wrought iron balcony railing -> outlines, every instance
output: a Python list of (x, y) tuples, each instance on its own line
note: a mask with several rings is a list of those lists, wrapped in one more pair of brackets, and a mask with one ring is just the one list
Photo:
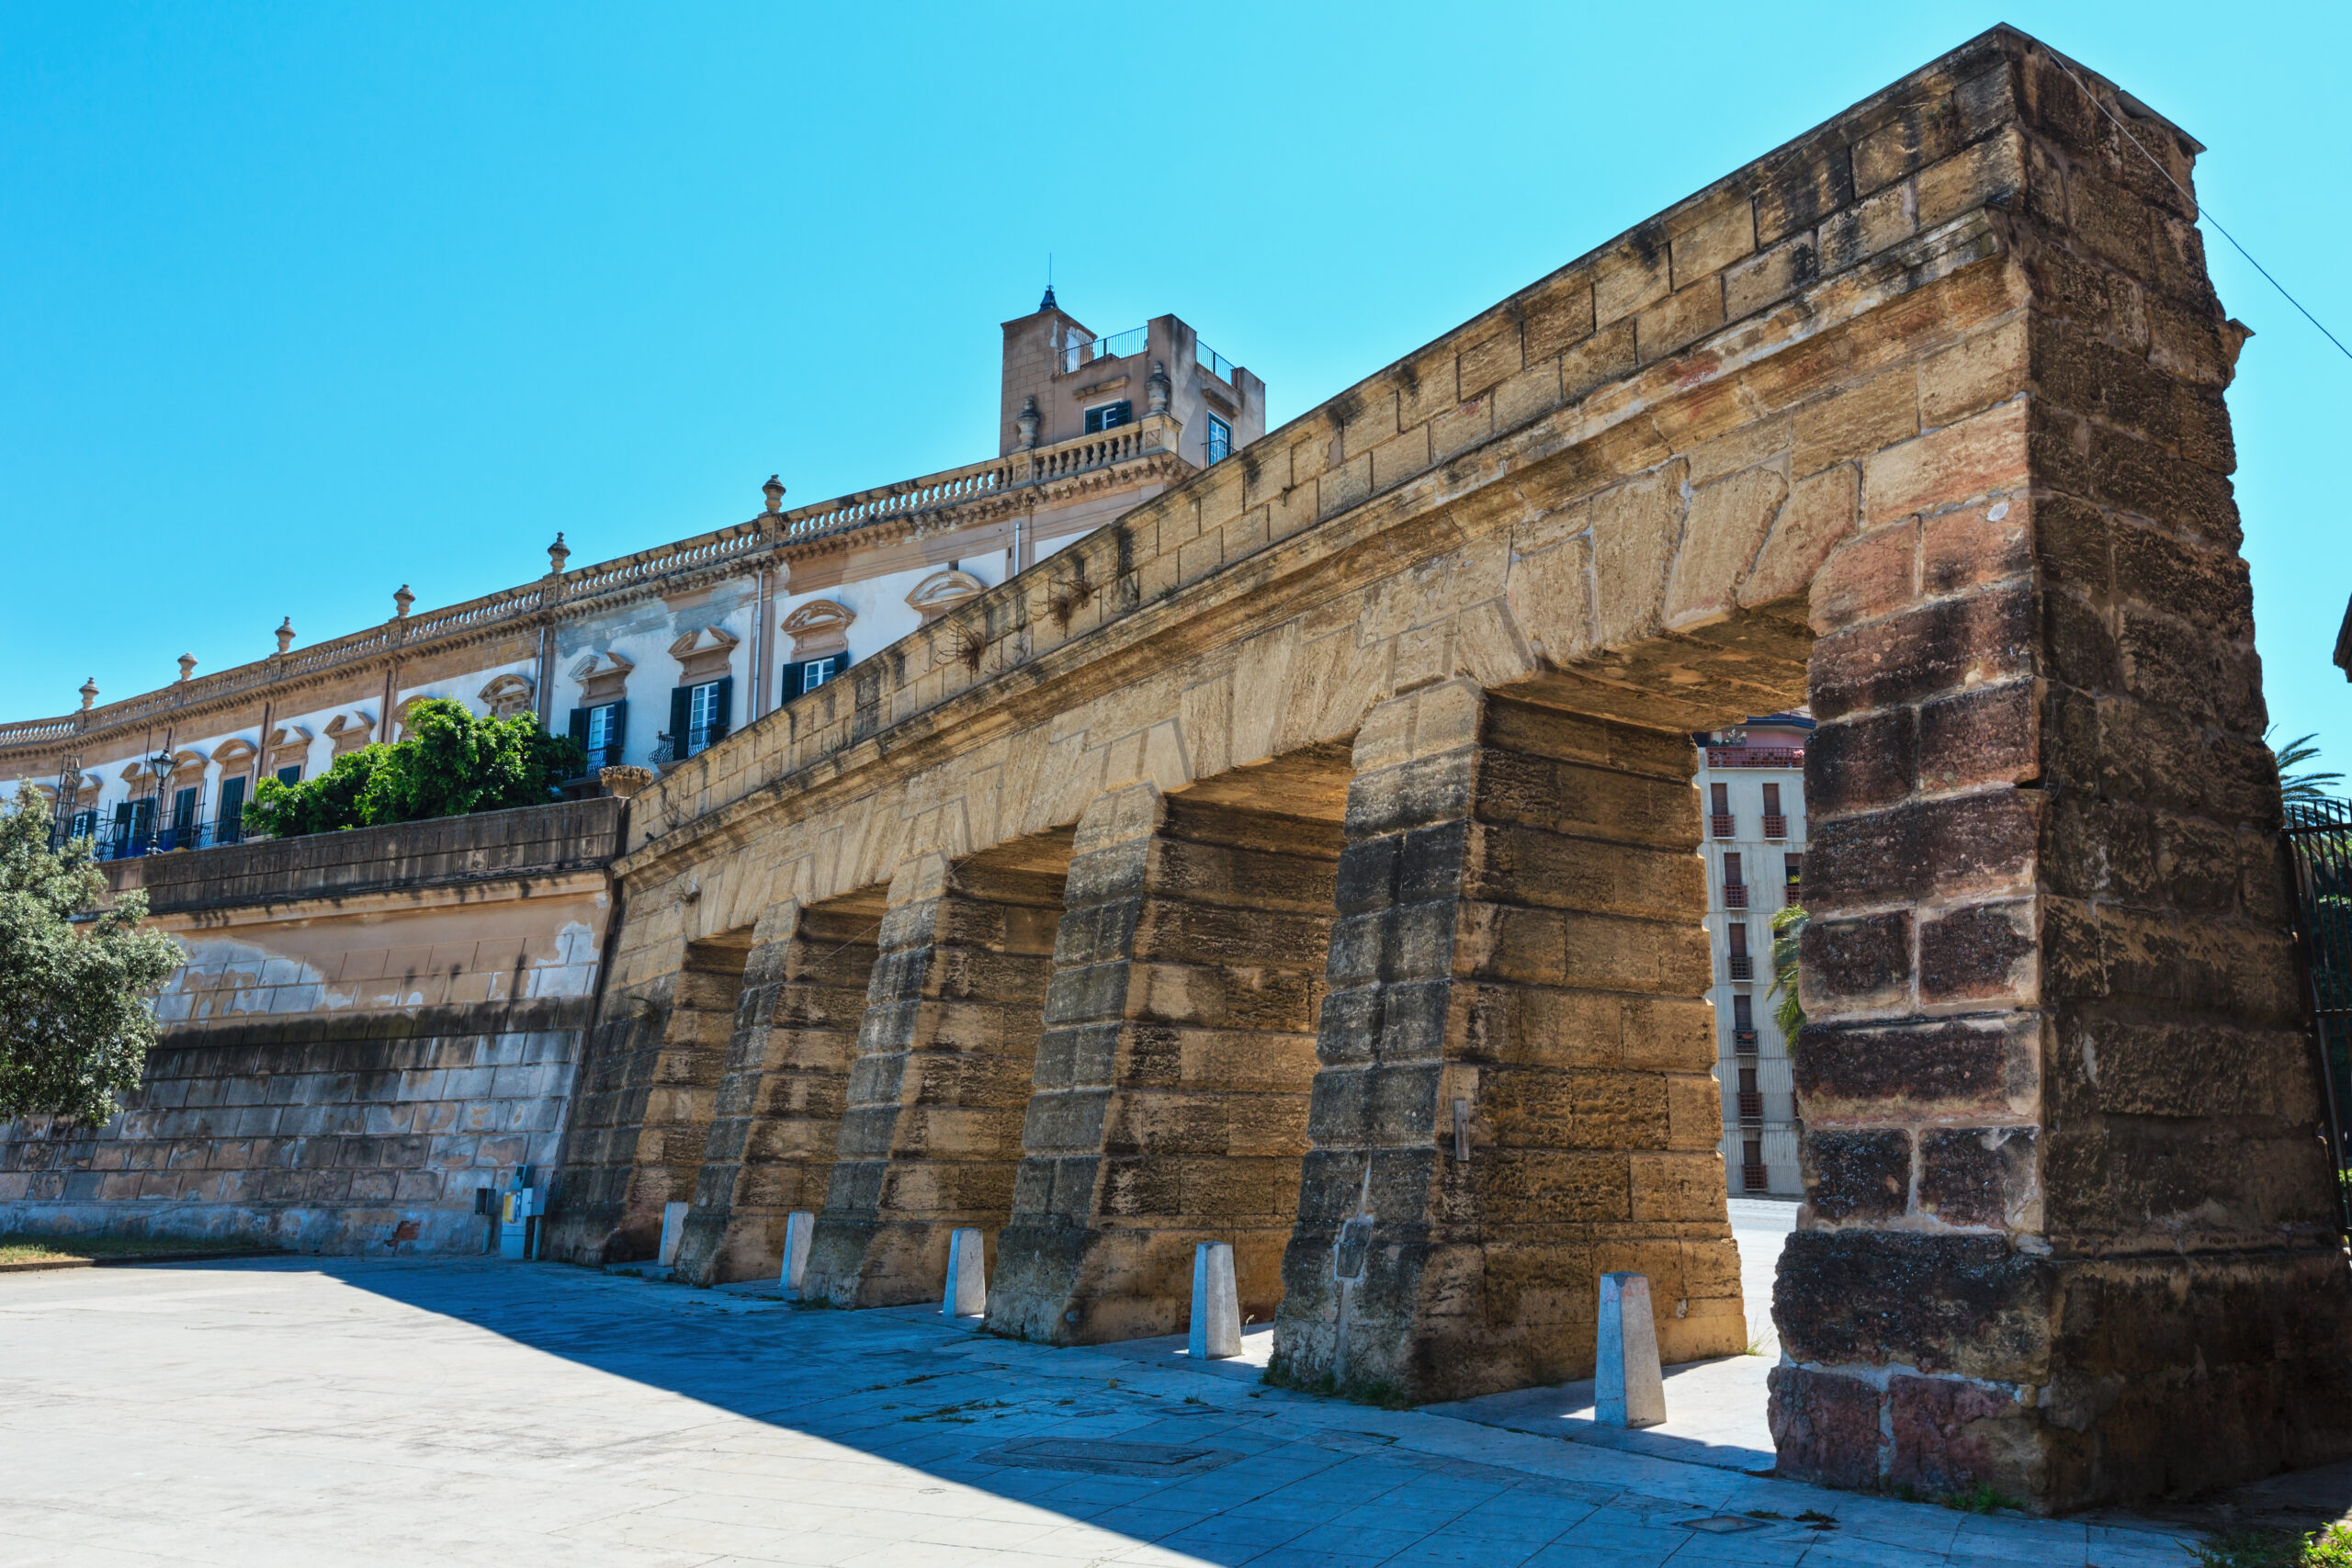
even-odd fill
[(247, 830), (242, 820), (242, 809), (218, 819), (198, 814), (180, 815), (166, 813), (159, 822), (151, 800), (134, 802), (131, 812), (103, 816), (94, 810), (58, 815), (51, 832), (51, 848), (61, 848), (73, 840), (83, 839), (90, 841), (94, 860), (104, 862), (244, 841), (267, 836)]

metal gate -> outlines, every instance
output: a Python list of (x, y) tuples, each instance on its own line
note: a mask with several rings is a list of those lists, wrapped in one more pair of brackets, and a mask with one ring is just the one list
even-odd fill
[(2340, 1225), (2352, 1235), (2352, 1199), (2346, 1190), (2346, 1172), (2352, 1172), (2352, 1154), (2346, 1153), (2346, 1132), (2352, 1124), (2352, 803), (2324, 799), (2287, 803), (2285, 833), (2296, 897), (2295, 921), (2302, 971), (2313, 1013), (2315, 1039), (2328, 1109), (2324, 1126), (2334, 1151)]

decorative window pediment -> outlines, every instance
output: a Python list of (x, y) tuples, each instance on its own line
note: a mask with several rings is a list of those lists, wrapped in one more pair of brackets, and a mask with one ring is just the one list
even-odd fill
[(239, 737), (224, 742), (214, 750), (211, 760), (222, 767), (224, 775), (247, 766), (258, 754), (258, 749), (251, 742)]
[(324, 733), (334, 746), (334, 755), (337, 757), (368, 745), (376, 727), (373, 716), (362, 712), (346, 715), (337, 715), (326, 724)]
[(514, 671), (498, 675), (480, 690), (479, 696), (493, 716), (503, 718), (515, 716), (535, 712), (535, 682), (530, 679)]
[(299, 764), (306, 761), (309, 749), (314, 739), (311, 731), (301, 726), (282, 726), (273, 730), (265, 748), (265, 767), (273, 773), (283, 767)]
[(741, 639), (719, 626), (707, 626), (683, 635), (670, 646), (669, 653), (681, 666), (681, 685), (692, 685), (718, 680), (730, 673), (731, 655)]
[(904, 601), (917, 611), (925, 625), (984, 592), (987, 586), (970, 573), (958, 570), (949, 570), (936, 572), (920, 581)]
[(580, 706), (594, 706), (624, 700), (627, 682), (635, 667), (631, 660), (608, 651), (590, 655), (574, 665), (571, 673), (581, 686)]
[(182, 748), (173, 755), (171, 779), (176, 784), (187, 784), (200, 780), (206, 769), (209, 760), (207, 753), (195, 748)]
[(800, 605), (789, 613), (781, 623), (781, 630), (792, 639), (792, 659), (799, 660), (847, 653), (846, 632), (855, 618), (855, 613), (830, 599), (815, 599)]

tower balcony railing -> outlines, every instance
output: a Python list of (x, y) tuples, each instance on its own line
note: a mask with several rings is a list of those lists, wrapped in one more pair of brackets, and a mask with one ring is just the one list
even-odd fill
[(1723, 890), (1724, 904), (1726, 909), (1744, 909), (1748, 908), (1748, 889), (1744, 884), (1734, 883), (1725, 885)]
[(1734, 981), (1753, 979), (1753, 961), (1750, 955), (1729, 955), (1727, 959), (1728, 977)]
[(1736, 821), (1734, 815), (1727, 813), (1711, 814), (1710, 822), (1711, 836), (1719, 839), (1729, 839), (1735, 837)]
[(1148, 345), (1148, 325), (1088, 340), (1081, 340), (1069, 344), (1061, 351), (1061, 367), (1064, 374), (1074, 373), (1087, 365), (1104, 359), (1120, 358), (1143, 352)]
[(1760, 768), (1778, 769), (1803, 768), (1804, 754), (1804, 748), (1741, 747), (1707, 747), (1707, 763), (1710, 768)]
[(1785, 840), (1788, 835), (1786, 815), (1766, 814), (1762, 817), (1763, 837), (1769, 840)]
[(1764, 1116), (1763, 1097), (1760, 1091), (1738, 1091), (1737, 1096), (1737, 1107), (1739, 1119), (1744, 1123), (1761, 1123)]

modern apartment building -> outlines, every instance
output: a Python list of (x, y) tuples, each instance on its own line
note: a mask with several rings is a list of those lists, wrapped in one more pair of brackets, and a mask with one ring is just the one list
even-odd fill
[(1724, 1122), (1722, 1147), (1730, 1191), (1800, 1197), (1803, 1190), (1789, 1046), (1773, 1020), (1770, 916), (1796, 901), (1807, 834), (1803, 784), (1805, 744), (1815, 725), (1808, 716), (1784, 713), (1752, 718), (1738, 728), (1696, 736), (1701, 754), (1697, 783), (1703, 808), (1709, 897), (1707, 919), (1714, 957), (1713, 999), (1718, 1032), (1718, 1068)]
[[(393, 615), (373, 627), (299, 649), (290, 616), (276, 630), (276, 652), (201, 678), (186, 654), (177, 682), (104, 705), (85, 682), (78, 713), (0, 724), (0, 783), (10, 795), (26, 781), (60, 807), (61, 830), (93, 836), (107, 859), (237, 840), (243, 808), (263, 776), (298, 782), (370, 741), (398, 739), (408, 709), (427, 697), (457, 698), (480, 714), (531, 714), (584, 746), (590, 764), (575, 793), (594, 793), (604, 767), (670, 768), (752, 721), (824, 690), (828, 705), (847, 700), (831, 684), (865, 659), (1251, 442), (1265, 431), (1265, 385), (1208, 347), (1176, 316), (1101, 336), (1059, 307), (1049, 288), (1037, 310), (1003, 323), (999, 455), (985, 460), (786, 511), (780, 479), (764, 485), (765, 509), (745, 522), (574, 570), (560, 534), (547, 550), (544, 577), (446, 609), (414, 613), (408, 583), (391, 593)], [(502, 544), (520, 556), (539, 525), (519, 520)]]

